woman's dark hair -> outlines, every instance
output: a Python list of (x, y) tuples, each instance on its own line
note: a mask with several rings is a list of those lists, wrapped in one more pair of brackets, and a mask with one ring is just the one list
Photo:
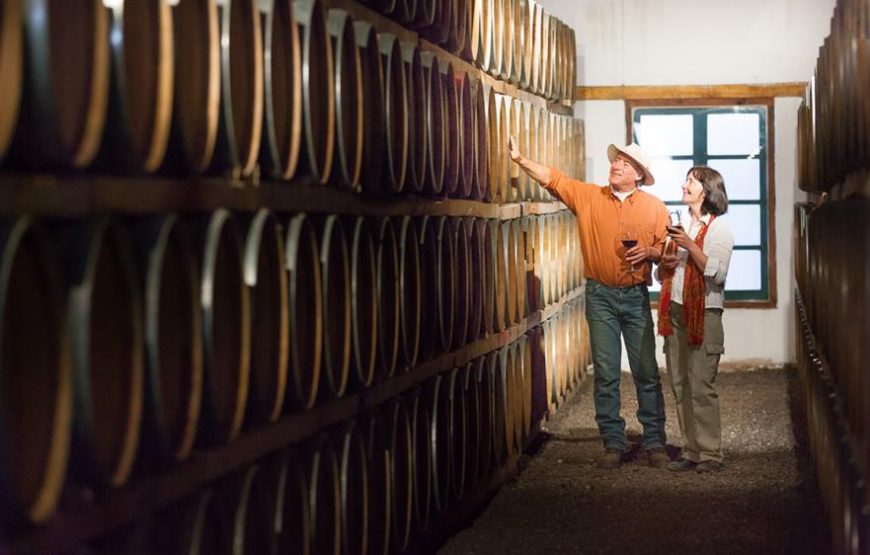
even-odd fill
[(702, 184), (703, 190), (705, 196), (701, 208), (701, 214), (710, 214), (718, 216), (726, 213), (728, 208), (728, 199), (723, 178), (719, 172), (714, 169), (707, 166), (694, 166), (687, 172), (687, 176), (692, 175)]

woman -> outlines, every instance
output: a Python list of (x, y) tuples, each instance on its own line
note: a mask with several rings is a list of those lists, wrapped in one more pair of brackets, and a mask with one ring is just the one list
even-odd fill
[(667, 465), (669, 470), (706, 472), (723, 470), (719, 403), (715, 385), (720, 356), (724, 351), (722, 316), (724, 305), (724, 287), (734, 242), (733, 234), (725, 221), (719, 217), (727, 211), (728, 201), (723, 179), (719, 172), (706, 166), (695, 166), (688, 171), (681, 201), (689, 207), (689, 216), (678, 225), (668, 226), (668, 235), (671, 244), (659, 263), (658, 276), (662, 283), (659, 305), (658, 329), (664, 340), (667, 368), (675, 398), (679, 422), (684, 441), (683, 456)]

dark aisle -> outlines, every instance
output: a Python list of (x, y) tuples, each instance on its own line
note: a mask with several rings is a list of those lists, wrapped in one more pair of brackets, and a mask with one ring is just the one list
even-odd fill
[[(478, 553), (628, 553), (635, 554), (732, 553), (737, 554), (828, 553), (827, 531), (806, 447), (805, 426), (794, 406), (795, 376), (791, 370), (768, 369), (720, 374), (719, 383), (727, 469), (717, 474), (678, 473), (647, 467), (645, 454), (637, 452), (640, 428), (634, 416), (636, 399), (631, 378), (623, 373), (623, 412), (634, 449), (627, 454), (628, 461), (616, 470), (599, 470), (593, 463), (601, 452), (591, 404), (591, 376), (587, 378), (576, 395), (546, 427), (546, 440), (536, 455), (520, 463), (526, 468), (497, 494), (486, 510), (470, 526), (449, 540), (440, 552), (444, 555)], [(665, 375), (669, 444), (680, 445), (679, 431), (669, 386)]]

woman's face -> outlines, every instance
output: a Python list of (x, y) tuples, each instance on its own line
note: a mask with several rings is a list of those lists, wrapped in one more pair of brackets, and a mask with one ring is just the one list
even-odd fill
[(682, 186), (683, 195), (682, 200), (683, 203), (689, 205), (703, 202), (704, 196), (704, 191), (703, 186), (692, 173), (688, 173), (686, 180)]

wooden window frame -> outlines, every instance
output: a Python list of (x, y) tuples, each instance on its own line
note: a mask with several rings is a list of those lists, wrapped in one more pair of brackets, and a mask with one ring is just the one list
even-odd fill
[[(773, 97), (749, 97), (745, 98), (679, 98), (669, 99), (665, 98), (635, 99), (625, 100), (626, 136), (626, 144), (633, 141), (633, 109), (638, 108), (674, 108), (687, 107), (691, 108), (710, 107), (714, 108), (719, 107), (741, 105), (752, 105), (765, 106), (767, 110), (766, 132), (767, 158), (767, 252), (768, 284), (768, 299), (748, 300), (725, 300), (725, 308), (769, 309), (778, 307), (776, 248), (776, 232), (775, 157), (775, 118)], [(657, 307), (657, 301), (652, 302)]]

